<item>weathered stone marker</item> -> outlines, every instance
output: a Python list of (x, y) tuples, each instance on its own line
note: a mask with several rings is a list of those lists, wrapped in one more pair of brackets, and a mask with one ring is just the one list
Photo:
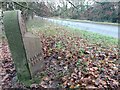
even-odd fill
[(34, 76), (37, 72), (41, 71), (44, 65), (42, 53), (41, 42), (40, 43), (40, 38), (34, 35), (29, 32), (27, 32), (26, 26), (23, 19), (22, 20), (21, 12), (19, 11), (6, 11), (4, 14), (3, 20), (4, 24), (5, 31), (7, 39), (8, 39), (8, 43), (10, 48), (15, 65), (15, 66), (17, 70), (18, 79), (22, 82), (26, 82), (26, 80), (30, 80), (31, 77), (35, 77)]

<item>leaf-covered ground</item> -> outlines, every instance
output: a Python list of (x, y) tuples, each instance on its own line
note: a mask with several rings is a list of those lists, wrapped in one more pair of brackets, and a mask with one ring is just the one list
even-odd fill
[[(55, 88), (59, 87), (64, 88), (88, 88), (90, 89), (95, 88), (99, 89), (106, 88), (115, 88), (119, 90), (120, 72), (118, 68), (119, 68), (119, 64), (118, 59), (120, 58), (118, 54), (119, 50), (119, 48), (115, 45), (106, 46), (110, 44), (108, 43), (107, 42), (105, 46), (104, 43), (105, 44), (104, 42), (99, 43), (99, 39), (97, 43), (90, 43), (88, 38), (83, 37), (84, 35), (77, 33), (79, 32), (69, 31), (69, 30), (62, 27), (60, 27), (49, 25), (45, 27), (47, 28), (41, 28), (42, 30), (33, 30), (32, 32), (40, 37), (41, 39), (44, 55), (45, 65), (45, 69), (41, 72), (39, 76), (40, 80), (40, 84), (32, 84), (31, 87), (35, 87), (38, 86), (46, 88)], [(14, 64), (12, 61), (10, 52), (8, 48), (8, 44), (5, 42), (3, 42), (2, 47), (1, 45), (0, 50), (2, 50), (2, 57), (1, 55), (2, 61), (2, 68), (1, 68), (3, 72), (1, 73), (2, 77), (2, 83), (3, 87), (12, 87), (12, 83), (17, 79), (15, 79), (16, 73), (14, 66)], [(22, 87), (19, 83), (16, 87)]]
[(9, 88), (13, 86), (13, 83), (17, 82), (15, 81), (16, 75), (16, 71), (14, 66), (14, 62), (12, 60), (11, 54), (9, 49), (7, 41), (5, 39), (1, 39), (0, 46), (0, 82), (1, 80), (0, 86), (2, 86), (2, 88)]
[(94, 43), (94, 44), (89, 42), (88, 39), (82, 38), (80, 34), (78, 35), (76, 32), (67, 30), (63, 28), (59, 27), (54, 27), (50, 26), (46, 29), (41, 31), (36, 32), (40, 37), (42, 41), (43, 48), (44, 54), (44, 58), (46, 63), (46, 67), (44, 71), (41, 73), (43, 76), (43, 77), (40, 84), (42, 87), (49, 88), (54, 88), (58, 87), (67, 88), (92, 88), (118, 88), (119, 84), (119, 81), (120, 73), (118, 70), (118, 61), (119, 57), (118, 54), (119, 50), (116, 45), (106, 46), (107, 44), (105, 46), (101, 43)]

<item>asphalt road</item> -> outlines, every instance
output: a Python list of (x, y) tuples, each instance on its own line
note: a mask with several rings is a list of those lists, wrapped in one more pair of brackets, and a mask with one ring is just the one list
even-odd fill
[[(110, 36), (115, 38), (119, 38), (118, 37), (120, 34), (120, 32), (118, 32), (118, 30), (120, 27), (120, 26), (118, 27), (117, 25), (113, 25), (99, 24), (94, 23), (82, 22), (69, 21), (65, 20), (59, 20), (55, 19), (43, 18), (51, 22), (57, 23), (57, 24), (71, 27), (78, 28), (79, 29), (88, 31), (98, 33), (106, 36)], [(119, 33), (119, 35), (117, 34)]]

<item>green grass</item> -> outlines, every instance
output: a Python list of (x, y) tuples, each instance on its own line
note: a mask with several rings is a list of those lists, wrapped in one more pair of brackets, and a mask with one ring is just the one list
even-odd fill
[(45, 32), (47, 37), (47, 35), (54, 35), (56, 34), (55, 29), (59, 29), (59, 30), (63, 29), (69, 31), (71, 33), (73, 33), (78, 36), (84, 38), (82, 39), (86, 39), (89, 43), (94, 44), (98, 44), (104, 46), (112, 46), (116, 45), (117, 47), (118, 43), (118, 39), (117, 38), (109, 37), (111, 36), (106, 36), (96, 33), (90, 32), (83, 30), (78, 29), (76, 28), (72, 28), (70, 27), (57, 25), (43, 20), (34, 19), (34, 20), (28, 22), (27, 27), (28, 25), (28, 29), (33, 31), (34, 29), (34, 32), (40, 32), (38, 31)]
[[(69, 30), (79, 36), (83, 38), (84, 39), (86, 39), (89, 43), (94, 44), (104, 45), (105, 46), (118, 45), (118, 40), (119, 39), (108, 36), (106, 36), (96, 33), (86, 31), (74, 28), (70, 28)], [(65, 27), (68, 28), (70, 27)]]
[(63, 20), (70, 21), (79, 22), (88, 23), (101, 24), (108, 25), (112, 25), (116, 26), (120, 25), (120, 24), (116, 23), (106, 22), (99, 22), (87, 20), (83, 20), (73, 19), (69, 19), (57, 18), (52, 18), (55, 19)]
[(36, 19), (32, 19), (34, 20), (29, 20), (26, 25), (27, 25), (28, 32), (29, 31), (33, 30), (31, 31), (35, 30), (38, 30), (44, 28), (45, 24), (45, 21), (41, 19), (40, 20)]

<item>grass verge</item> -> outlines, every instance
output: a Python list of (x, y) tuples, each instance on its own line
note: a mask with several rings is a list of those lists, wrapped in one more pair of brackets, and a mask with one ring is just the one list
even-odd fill
[(48, 22), (44, 20), (40, 20), (36, 18), (37, 19), (32, 20), (27, 23), (28, 30), (31, 31), (31, 30), (35, 32), (41, 31), (42, 32), (46, 32), (46, 35), (52, 35), (56, 34), (55, 29), (63, 30), (64, 29), (65, 31), (69, 31), (69, 32), (78, 36), (82, 38), (87, 40), (89, 43), (94, 44), (99, 44), (105, 46), (109, 46), (113, 45), (111, 46), (116, 45), (117, 47), (118, 43), (118, 40), (119, 39), (108, 36), (105, 36), (97, 33), (89, 32), (84, 30), (76, 29), (78, 28), (73, 28), (65, 26), (58, 25)]
[(110, 25), (116, 26), (120, 25), (120, 24), (116, 23), (106, 22), (98, 22), (87, 20), (81, 20), (73, 19), (69, 19), (57, 18), (52, 18), (55, 19), (63, 20), (67, 21), (71, 21), (84, 23), (90, 23), (97, 24)]

